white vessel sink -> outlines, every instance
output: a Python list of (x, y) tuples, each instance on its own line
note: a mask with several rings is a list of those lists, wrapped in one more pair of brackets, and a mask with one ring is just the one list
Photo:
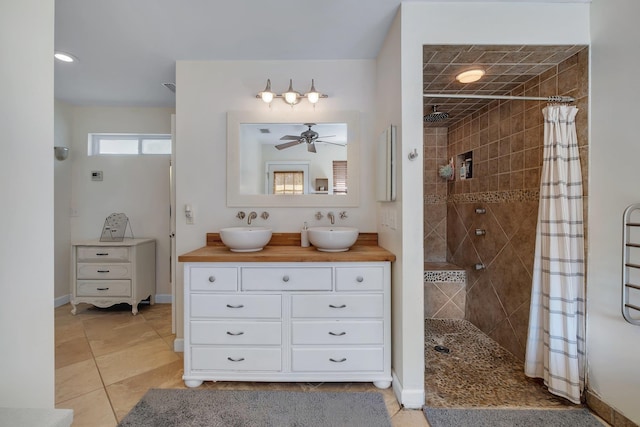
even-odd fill
[(262, 250), (268, 243), (272, 236), (272, 231), (270, 228), (262, 227), (229, 227), (220, 229), (220, 237), (223, 243), (233, 252), (254, 252)]
[(310, 243), (315, 246), (317, 250), (327, 252), (338, 252), (347, 251), (356, 242), (359, 233), (357, 228), (353, 227), (340, 227), (328, 226), (326, 227), (310, 227), (308, 230), (308, 235)]

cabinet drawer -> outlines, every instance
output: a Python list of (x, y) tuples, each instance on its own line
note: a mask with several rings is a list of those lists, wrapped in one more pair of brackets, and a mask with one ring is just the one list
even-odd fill
[(190, 294), (191, 313), (191, 317), (248, 318), (267, 318), (280, 319), (281, 315), (281, 308), (282, 304), (280, 295), (226, 295), (204, 294)]
[(294, 321), (292, 327), (292, 336), (291, 340), (293, 345), (317, 345), (315, 344), (330, 345), (359, 344), (359, 345), (376, 344), (383, 344), (383, 321), (330, 321), (326, 322), (302, 321)]
[(85, 264), (77, 264), (77, 279), (131, 279), (131, 264), (127, 263), (112, 264), (96, 263)]
[(108, 297), (112, 296), (117, 297), (131, 297), (131, 280), (110, 280), (106, 281), (94, 280), (78, 280), (76, 284), (76, 296), (83, 297), (103, 296)]
[(254, 371), (278, 371), (282, 370), (281, 353), (280, 348), (239, 348), (231, 347), (227, 348), (193, 347), (191, 353), (191, 366), (192, 370)]
[(242, 278), (242, 286), (243, 290), (257, 291), (274, 290), (332, 290), (332, 272), (330, 267), (314, 267), (296, 268), (292, 267), (262, 268), (242, 268), (241, 272)]
[(212, 344), (235, 345), (281, 345), (281, 322), (258, 322), (228, 321), (219, 322), (207, 321), (192, 321), (190, 330), (191, 334), (190, 339), (191, 344)]
[(321, 371), (319, 372), (339, 371), (384, 371), (384, 359), (382, 347), (378, 348), (336, 348), (325, 349), (295, 348), (292, 351), (292, 370), (298, 372)]
[(238, 278), (237, 268), (231, 267), (206, 268), (192, 267), (190, 270), (190, 284), (192, 290), (199, 291), (236, 291)]
[(381, 291), (383, 287), (384, 276), (382, 267), (340, 267), (336, 269), (336, 291)]
[(297, 318), (342, 318), (365, 317), (383, 317), (383, 296), (380, 294), (360, 294), (356, 295), (335, 294), (331, 295), (292, 295), (292, 317)]
[(129, 261), (129, 248), (127, 247), (78, 246), (76, 256), (78, 262), (124, 262)]

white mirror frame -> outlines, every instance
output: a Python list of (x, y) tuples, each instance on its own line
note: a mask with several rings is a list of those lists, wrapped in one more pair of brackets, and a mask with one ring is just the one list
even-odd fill
[[(227, 207), (320, 207), (324, 206), (339, 207), (357, 207), (359, 203), (360, 163), (359, 149), (360, 145), (359, 113), (355, 111), (315, 112), (298, 112), (294, 110), (290, 113), (278, 111), (252, 112), (231, 111), (227, 113)], [(347, 131), (348, 193), (344, 195), (334, 195), (316, 194), (292, 195), (240, 194), (240, 146), (239, 142), (240, 124), (245, 123), (347, 123)]]

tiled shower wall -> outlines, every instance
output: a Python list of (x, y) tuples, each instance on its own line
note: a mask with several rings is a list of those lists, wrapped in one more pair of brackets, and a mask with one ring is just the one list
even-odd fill
[[(446, 260), (464, 268), (467, 274), (466, 318), (519, 358), (524, 359), (528, 322), (539, 191), (539, 185), (543, 148), (543, 118), (541, 110), (546, 106), (546, 102), (514, 100), (510, 101), (494, 101), (487, 106), (448, 128), (448, 153), (446, 159), (469, 151), (473, 151), (473, 179), (449, 181), (446, 215)], [(585, 218), (586, 225), (588, 160), (588, 50), (585, 49), (513, 91), (513, 95), (538, 96), (561, 95), (574, 96), (579, 110), (576, 121), (582, 168)], [(436, 223), (435, 219), (425, 212), (425, 223)], [(486, 208), (486, 214), (476, 214), (475, 207)], [(475, 229), (487, 230), (485, 235), (476, 236)], [(484, 264), (485, 269), (477, 270), (473, 267), (478, 263)], [(436, 142), (441, 135), (436, 129)], [(425, 253), (429, 250), (426, 242)]]
[(447, 255), (447, 247), (446, 243), (447, 233), (447, 181), (439, 177), (438, 173), (439, 167), (448, 163), (447, 127), (436, 128), (424, 128), (423, 144), (424, 148), (424, 187), (423, 191), (424, 197), (424, 262), (445, 262)]

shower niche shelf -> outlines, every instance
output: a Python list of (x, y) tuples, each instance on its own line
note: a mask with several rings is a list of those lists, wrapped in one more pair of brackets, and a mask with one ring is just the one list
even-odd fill
[(622, 313), (625, 320), (630, 323), (636, 325), (640, 325), (640, 203), (631, 205), (625, 210), (623, 218), (623, 270), (622, 293)]
[(469, 179), (473, 178), (473, 151), (469, 151), (464, 153), (457, 156), (458, 177), (458, 179), (462, 180)]

